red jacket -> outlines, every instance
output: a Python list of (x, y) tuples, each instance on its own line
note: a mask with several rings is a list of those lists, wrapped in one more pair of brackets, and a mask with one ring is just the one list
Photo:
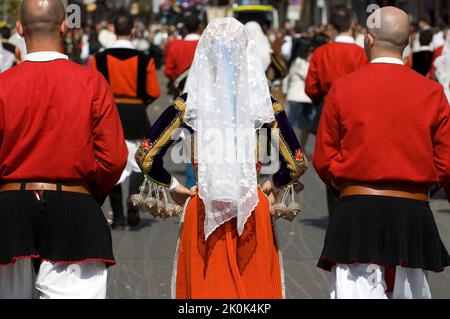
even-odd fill
[(165, 64), (164, 73), (169, 79), (174, 80), (191, 66), (194, 58), (195, 52), (198, 42), (197, 40), (188, 41), (186, 40), (173, 40), (168, 44), (165, 59)]
[(111, 90), (101, 74), (63, 59), (41, 62), (24, 62), (12, 69), (0, 75), (0, 182), (29, 180), (44, 181), (80, 181), (91, 184), (98, 199), (106, 196), (118, 181), (125, 166), (128, 154), (119, 117)]
[(386, 63), (372, 63), (353, 73), (335, 81), (326, 99), (318, 132), (315, 151), (313, 157), (313, 163), (322, 180), (328, 184), (333, 183), (338, 186), (347, 181), (369, 183), (385, 182), (396, 183), (440, 184), (446, 189), (447, 195), (450, 199), (450, 109), (442, 87), (438, 84), (423, 77), (406, 66)]
[(364, 50), (355, 44), (337, 42), (333, 42), (319, 47), (313, 54), (310, 61), (310, 66), (305, 83), (305, 92), (315, 104), (319, 104), (322, 99), (328, 94), (332, 84), (335, 80), (360, 68), (368, 63), (368, 60)]

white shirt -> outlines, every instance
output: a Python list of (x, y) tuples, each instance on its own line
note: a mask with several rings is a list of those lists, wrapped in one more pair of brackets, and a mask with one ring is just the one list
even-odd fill
[(69, 60), (68, 56), (56, 51), (40, 51), (38, 52), (30, 53), (26, 55), (24, 60), (26, 61), (37, 62), (46, 62), (61, 59)]
[(353, 37), (344, 35), (339, 35), (335, 37), (335, 42), (342, 43), (346, 43), (355, 44), (355, 39)]
[(287, 86), (287, 101), (306, 103), (312, 103), (310, 98), (306, 95), (305, 90), (305, 79), (306, 79), (309, 67), (309, 62), (301, 58), (297, 58), (292, 64), (290, 68), (288, 76), (284, 79), (284, 85)]
[(429, 51), (433, 52), (434, 51), (432, 47), (430, 46), (420, 46), (419, 48), (419, 52), (422, 51)]
[(112, 32), (106, 29), (104, 29), (99, 32), (98, 39), (100, 43), (104, 48), (108, 48), (109, 47), (117, 41), (117, 36)]
[(27, 52), (25, 40), (16, 32), (17, 33), (14, 33), (8, 41), (10, 43), (16, 46), (20, 50), (22, 61), (25, 56), (26, 56)]
[(281, 48), (281, 53), (283, 57), (286, 61), (289, 61), (291, 59), (293, 43), (293, 39), (289, 36), (285, 36), (284, 41)]
[(371, 63), (382, 63), (393, 64), (404, 65), (404, 62), (400, 59), (395, 58), (391, 57), (380, 57), (372, 60)]
[(365, 45), (365, 43), (364, 45), (365, 35), (363, 34), (358, 34), (357, 38), (356, 36), (355, 44), (356, 44), (362, 48), (364, 49)]
[(131, 41), (127, 40), (118, 40), (108, 48), (120, 48), (135, 49), (135, 47), (132, 43)]
[(432, 45), (433, 49), (436, 49), (441, 46), (445, 44), (444, 32), (442, 31), (440, 31), (433, 36)]
[(188, 41), (199, 41), (200, 39), (200, 35), (192, 33), (193, 34), (189, 34), (185, 36), (183, 40)]
[(12, 53), (4, 49), (0, 41), (0, 73), (5, 71), (11, 68), (13, 65), (15, 61), (15, 55)]

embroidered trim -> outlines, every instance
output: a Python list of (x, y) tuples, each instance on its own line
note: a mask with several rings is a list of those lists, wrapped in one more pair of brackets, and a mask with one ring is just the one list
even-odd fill
[(26, 259), (36, 259), (41, 257), (38, 255), (30, 255), (28, 256), (16, 256), (12, 258), (11, 262), (4, 264), (0, 264), (0, 267), (4, 267), (13, 265), (17, 263), (18, 261)]
[(275, 116), (279, 114), (280, 112), (284, 111), (284, 109), (282, 105), (278, 102), (276, 102), (273, 104), (273, 108), (274, 114)]
[[(45, 261), (57, 264), (76, 264), (88, 262), (105, 262), (103, 263), (108, 264), (111, 266), (116, 264), (116, 260), (109, 260), (98, 258), (90, 258), (81, 260), (73, 261), (57, 261), (49, 259), (42, 259), (40, 261), (41, 263)], [(11, 262), (6, 264), (0, 264), (0, 266), (10, 266), (16, 264), (18, 261), (26, 259), (40, 259), (40, 255), (30, 255), (28, 256), (21, 256), (13, 257)]]
[(306, 157), (303, 151), (300, 149), (295, 150), (295, 154), (293, 154), (291, 149), (289, 148), (287, 143), (284, 138), (277, 123), (274, 128), (277, 128), (279, 133), (279, 138), (280, 144), (279, 142), (280, 150), (281, 154), (286, 161), (289, 171), (290, 169), (290, 174), (291, 178), (295, 181), (301, 176), (305, 173), (309, 165)]
[[(135, 157), (139, 165), (144, 173), (148, 173), (152, 167), (154, 157), (158, 155), (172, 135), (174, 130), (179, 127), (182, 122), (183, 117), (185, 109), (185, 104), (181, 98), (177, 98), (174, 102), (173, 106), (180, 112), (170, 123), (160, 136), (152, 143), (149, 139), (145, 139), (144, 142), (147, 141), (146, 145), (143, 144), (138, 150)], [(159, 182), (157, 183), (167, 186), (166, 184)]]

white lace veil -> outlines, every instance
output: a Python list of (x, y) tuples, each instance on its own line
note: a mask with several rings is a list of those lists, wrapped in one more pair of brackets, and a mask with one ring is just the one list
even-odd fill
[(200, 39), (186, 85), (186, 90), (188, 94), (184, 121), (196, 131), (196, 143), (195, 154), (198, 165), (198, 192), (205, 205), (205, 238), (207, 239), (216, 228), (237, 216), (237, 233), (242, 234), (246, 222), (259, 201), (256, 167), (256, 131), (262, 124), (274, 121), (274, 117), (268, 84), (263, 69), (255, 52), (255, 43), (242, 24), (233, 18), (220, 18), (212, 21), (205, 30)]
[(443, 85), (445, 93), (450, 103), (450, 87), (449, 89), (450, 81), (450, 31), (448, 31), (446, 35), (446, 41), (444, 47), (443, 52), (441, 56), (437, 58), (434, 64), (436, 68), (436, 77), (439, 82)]
[(270, 66), (271, 60), (271, 55), (273, 51), (269, 40), (258, 23), (254, 21), (249, 22), (244, 25), (246, 29), (251, 35), (255, 41), (255, 47), (256, 53), (260, 60), (263, 68), (265, 71)]

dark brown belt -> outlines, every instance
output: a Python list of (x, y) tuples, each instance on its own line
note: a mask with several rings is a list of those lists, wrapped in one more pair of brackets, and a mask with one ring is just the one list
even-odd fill
[(79, 183), (78, 184), (74, 183), (73, 184), (69, 183), (64, 183), (60, 184), (54, 183), (41, 183), (37, 182), (21, 183), (6, 183), (0, 186), (0, 192), (15, 191), (23, 190), (28, 191), (57, 191), (77, 193), (88, 195), (92, 195), (92, 194), (87, 185), (83, 185)]
[(349, 184), (341, 189), (341, 198), (350, 196), (361, 195), (384, 196), (411, 199), (426, 202), (430, 201), (429, 191), (429, 187), (421, 185), (417, 186), (413, 185), (379, 185), (353, 184)]

